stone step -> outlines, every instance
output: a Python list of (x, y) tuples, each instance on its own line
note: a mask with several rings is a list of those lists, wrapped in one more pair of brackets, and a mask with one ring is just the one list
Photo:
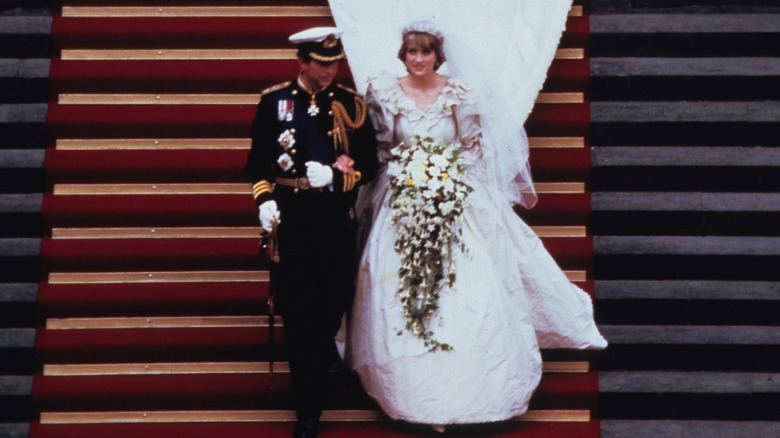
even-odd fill
[(773, 282), (745, 281), (708, 281), (686, 280), (679, 281), (669, 280), (654, 281), (644, 280), (600, 280), (595, 282), (595, 298), (602, 300), (636, 300), (640, 299), (677, 300), (780, 300), (780, 284)]
[(47, 102), (49, 98), (49, 82), (48, 77), (50, 60), (46, 59), (0, 59), (0, 103), (38, 103)]
[(0, 241), (0, 263), (4, 267), (0, 272), (0, 283), (36, 282), (40, 279), (41, 271), (39, 255), (40, 253), (40, 239), (36, 238), (2, 238)]
[(780, 31), (761, 33), (735, 33), (731, 32), (713, 33), (594, 33), (589, 36), (589, 54), (594, 57), (679, 57), (683, 58), (698, 57), (704, 58), (721, 57), (780, 57)]
[(0, 438), (27, 438), (29, 435), (29, 431), (30, 427), (29, 423), (0, 423)]
[(595, 312), (597, 320), (600, 324), (693, 325), (772, 325), (777, 323), (777, 315), (780, 310), (780, 284), (771, 282), (745, 281), (701, 281), (683, 280), (679, 281), (665, 280), (656, 281), (644, 280), (600, 280), (595, 283)]
[(594, 211), (687, 211), (730, 212), (780, 212), (780, 193), (704, 193), (674, 192), (600, 192), (592, 194), (592, 207)]
[(715, 437), (728, 438), (772, 438), (780, 436), (780, 422), (770, 421), (762, 421), (684, 420), (601, 420), (601, 438), (665, 438), (674, 437), (697, 438), (711, 438)]
[(672, 418), (738, 420), (780, 420), (780, 374), (771, 372), (736, 373), (732, 372), (629, 371), (612, 371), (599, 373), (600, 401), (600, 413), (603, 418)]
[(33, 420), (32, 391), (32, 386), (33, 376), (0, 375), (0, 422), (14, 422), (29, 421)]
[(0, 217), (4, 226), (0, 228), (0, 238), (21, 237), (40, 237), (42, 227), (41, 212), (43, 194), (0, 194)]
[(40, 193), (45, 191), (43, 170), (44, 150), (30, 150), (0, 149), (0, 193), (12, 193), (16, 194), (29, 193)]
[(591, 121), (596, 122), (633, 122), (637, 121), (648, 122), (775, 122), (780, 119), (780, 102), (766, 101), (734, 102), (695, 101), (697, 102), (591, 102)]
[(605, 192), (630, 190), (639, 191), (649, 191), (712, 192), (772, 193), (780, 191), (780, 174), (777, 167), (756, 167), (723, 165), (719, 166), (693, 166), (656, 164), (639, 166), (613, 166), (597, 167), (592, 170), (591, 185), (593, 191)]
[[(651, 211), (639, 209), (635, 211), (592, 211), (592, 221), (590, 230), (593, 235), (710, 235), (735, 236), (780, 236), (780, 228), (776, 226), (780, 221), (780, 212), (764, 211), (701, 211), (693, 210), (687, 211), (679, 209), (675, 211)], [(742, 196), (756, 196), (753, 194), (742, 194)]]
[(23, 375), (32, 374), (36, 368), (36, 361), (34, 353), (34, 343), (36, 330), (32, 328), (0, 328), (0, 355), (3, 359), (0, 363), (0, 375)]
[(590, 97), (592, 102), (615, 101), (741, 101), (780, 100), (780, 90), (777, 89), (777, 76), (727, 76), (650, 76), (592, 77), (590, 83)]
[(773, 0), (709, 0), (705, 1), (699, 0), (590, 0), (589, 5), (589, 11), (593, 14), (628, 13), (666, 13), (670, 14), (689, 13), (780, 13), (780, 6)]
[(649, 325), (617, 325), (602, 324), (599, 328), (611, 345), (596, 361), (596, 368), (602, 370), (700, 370), (723, 371), (753, 371), (762, 372), (780, 369), (780, 326), (732, 326), (710, 325), (706, 326), (672, 325), (661, 326)]
[(33, 283), (0, 283), (0, 327), (5, 328), (34, 328), (37, 324), (37, 284)]
[(642, 34), (646, 33), (681, 34), (713, 34), (736, 33), (744, 34), (761, 33), (780, 33), (780, 15), (767, 13), (759, 14), (697, 14), (693, 13), (677, 14), (656, 14), (642, 13), (640, 14), (615, 14), (603, 15), (595, 14), (590, 17), (590, 28), (591, 34)]
[[(631, 119), (620, 115), (613, 115), (617, 110), (617, 105), (626, 105), (625, 101), (610, 107), (609, 103), (599, 102), (594, 104), (608, 104), (600, 109), (603, 117), (611, 117), (624, 119), (624, 121), (607, 121), (603, 122), (593, 121), (590, 126), (591, 132), (591, 145), (596, 146), (674, 146), (678, 145), (693, 146), (757, 146), (776, 145), (780, 134), (780, 124), (775, 121), (757, 122), (731, 121), (727, 113), (719, 117), (707, 110), (689, 117), (703, 118), (705, 117), (724, 118), (720, 121), (687, 121), (681, 120), (659, 121), (647, 121), (640, 118)], [(686, 118), (684, 111), (686, 104), (678, 104), (676, 117)], [(688, 105), (688, 109), (696, 110), (697, 104)], [(641, 113), (643, 109), (635, 109), (634, 114)], [(747, 118), (747, 114), (743, 113), (742, 118)], [(665, 118), (659, 114), (658, 118)]]
[(626, 57), (614, 58), (606, 58), (592, 57), (590, 61), (590, 72), (593, 77), (623, 77), (638, 76), (661, 77), (747, 77), (776, 76), (780, 68), (780, 58), (766, 58), (762, 57), (754, 58), (741, 57), (707, 58)]

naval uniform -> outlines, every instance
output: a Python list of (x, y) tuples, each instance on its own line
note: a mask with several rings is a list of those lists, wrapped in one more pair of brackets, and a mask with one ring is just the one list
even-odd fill
[[(322, 409), (322, 399), (328, 371), (334, 355), (334, 337), (340, 325), (341, 317), (352, 301), (356, 263), (356, 223), (354, 208), (358, 186), (372, 179), (377, 169), (375, 132), (367, 115), (363, 99), (352, 90), (335, 84), (315, 92), (309, 89), (299, 79), (272, 87), (263, 92), (252, 127), (252, 143), (245, 169), (253, 184), (253, 195), (258, 206), (269, 200), (275, 200), (280, 214), (280, 223), (277, 230), (280, 261), (277, 273), (279, 279), (276, 303), (284, 319), (285, 340), (289, 355), (297, 419), (318, 419)], [(306, 177), (306, 161), (316, 161), (329, 166), (342, 154), (347, 154), (355, 161), (353, 174), (347, 175), (334, 168), (332, 185), (319, 189), (310, 188)]]

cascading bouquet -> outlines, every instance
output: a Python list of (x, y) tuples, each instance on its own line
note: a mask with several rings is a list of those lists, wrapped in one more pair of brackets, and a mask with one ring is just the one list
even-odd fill
[(458, 145), (448, 145), (428, 137), (414, 136), (391, 151), (393, 158), (388, 167), (388, 171), (391, 193), (388, 206), (392, 209), (391, 223), (397, 226), (395, 249), (401, 256), (399, 295), (407, 321), (405, 328), (424, 341), (424, 345), (431, 351), (439, 350), (448, 351), (453, 347), (432, 338), (434, 334), (428, 327), (431, 318), (438, 308), (439, 293), (445, 285), (452, 287), (456, 277), (452, 263), (453, 248), (466, 249), (460, 240), (462, 233), (459, 225), (467, 195), (473, 189), (463, 181), (464, 169)]

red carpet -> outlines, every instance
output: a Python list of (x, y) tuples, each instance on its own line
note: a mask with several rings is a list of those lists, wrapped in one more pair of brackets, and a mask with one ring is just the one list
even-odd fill
[[(256, 210), (247, 187), (246, 193), (210, 194), (130, 194), (62, 193), (74, 184), (106, 185), (115, 184), (245, 184), (242, 168), (247, 151), (230, 142), (248, 137), (255, 104), (194, 105), (67, 104), (58, 102), (61, 94), (223, 94), (257, 95), (265, 87), (293, 78), (297, 71), (295, 60), (225, 59), (74, 59), (72, 50), (123, 50), (228, 49), (232, 50), (289, 49), (286, 36), (303, 28), (333, 23), (329, 16), (129, 17), (93, 18), (55, 15), (53, 25), (55, 54), (51, 66), (52, 101), (47, 115), (51, 141), (44, 161), (49, 192), (43, 202), (45, 234), (41, 248), (44, 272), (53, 276), (39, 285), (39, 303), (42, 319), (35, 344), (41, 368), (32, 385), (36, 406), (43, 419), (30, 427), (31, 438), (262, 437), (289, 437), (290, 423), (282, 416), (274, 420), (274, 412), (291, 409), (289, 375), (277, 372), (273, 380), (274, 398), (269, 400), (269, 375), (262, 372), (224, 372), (219, 367), (228, 363), (258, 363), (269, 359), (268, 328), (261, 324), (235, 323), (267, 314), (267, 283), (244, 276), (264, 270), (266, 263), (258, 259), (256, 236), (216, 237), (185, 235), (170, 237), (113, 235), (109, 238), (89, 235), (117, 227), (148, 230), (162, 227), (257, 228)], [(534, 180), (543, 183), (584, 183), (585, 191), (541, 193), (536, 208), (517, 212), (533, 227), (588, 226), (590, 213), (588, 125), (590, 117), (587, 104), (588, 58), (556, 59), (543, 93), (582, 92), (585, 103), (537, 104), (526, 126), (529, 136), (543, 142), (546, 137), (574, 137), (575, 147), (532, 147), (531, 153)], [(532, 411), (542, 411), (549, 421), (515, 421), (491, 425), (453, 427), (444, 435), (547, 438), (598, 438), (598, 374), (579, 365), (590, 357), (587, 353), (554, 351), (543, 355), (566, 369), (546, 373), (531, 403)], [(56, 424), (46, 420), (52, 412), (254, 411), (270, 414), (270, 421), (250, 421)], [(438, 435), (425, 428), (385, 420), (331, 421), (323, 423), (321, 436), (334, 438), (366, 436), (391, 438)], [(554, 230), (541, 239), (565, 271), (589, 274), (592, 266), (592, 238), (586, 235), (564, 236)], [(61, 375), (51, 370), (60, 365), (194, 363), (208, 368), (194, 373), (100, 373), (88, 375)], [(377, 410), (351, 375), (334, 371), (326, 409), (336, 412)], [(62, 6), (226, 6), (213, 1), (64, 0)], [(588, 12), (571, 16), (560, 48), (574, 49), (587, 47)], [(175, 149), (117, 146), (136, 139), (165, 140), (214, 139), (215, 148), (195, 148), (179, 145)], [(111, 147), (62, 148), (64, 140), (103, 139), (114, 141)], [(144, 319), (187, 317), (164, 327), (143, 327)], [(232, 0), (231, 6), (278, 6), (284, 2)], [(76, 238), (62, 238), (58, 230), (96, 228)], [(275, 360), (285, 360), (281, 330), (276, 332)], [(325, 0), (299, 0), (283, 6), (327, 6)], [(234, 318), (224, 326), (209, 325), (208, 317)], [(90, 279), (62, 280), (62, 274), (94, 274)], [(80, 328), (62, 328), (73, 318), (86, 318)], [(582, 277), (576, 283), (592, 294), (593, 281)], [(585, 416), (566, 417), (566, 411), (585, 412)], [(341, 82), (349, 82), (349, 71), (342, 69)], [(170, 273), (171, 279), (160, 280), (160, 272)], [(124, 274), (139, 274), (129, 280)]]

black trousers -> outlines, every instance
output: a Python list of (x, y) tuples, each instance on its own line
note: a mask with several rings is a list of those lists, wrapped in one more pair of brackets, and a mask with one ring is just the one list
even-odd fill
[(289, 357), (296, 413), (299, 419), (318, 419), (322, 411), (324, 394), (327, 390), (327, 374), (335, 356), (334, 338), (340, 326), (342, 316), (351, 303), (354, 292), (355, 266), (355, 227), (332, 192), (307, 191), (292, 195), (277, 197), (282, 217), (279, 229), (279, 248), (281, 261), (278, 270), (280, 288), (277, 299), (280, 312), (284, 319), (285, 342)]

